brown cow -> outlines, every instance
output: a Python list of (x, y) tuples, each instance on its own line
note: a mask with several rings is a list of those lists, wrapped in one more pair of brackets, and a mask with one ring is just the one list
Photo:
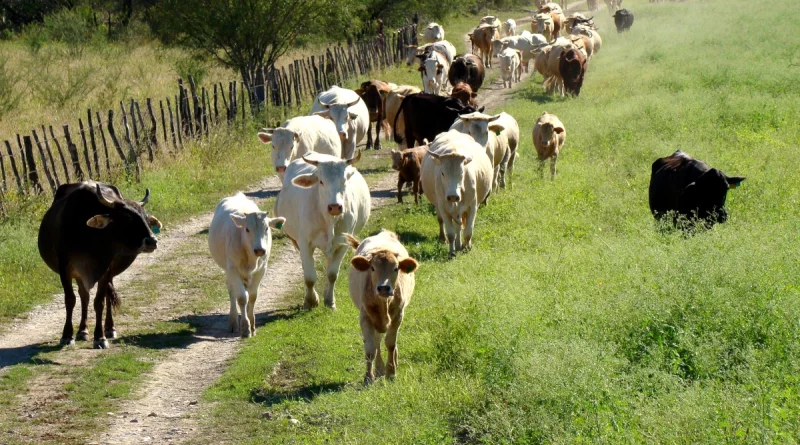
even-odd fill
[(421, 166), (422, 160), (428, 148), (428, 144), (404, 150), (392, 150), (393, 169), (398, 171), (398, 194), (397, 192), (398, 203), (402, 203), (402, 187), (407, 183), (411, 183), (414, 196), (414, 202), (418, 205), (418, 197), (422, 190), (420, 179)]
[(461, 101), (464, 105), (468, 105), (477, 106), (475, 99), (477, 97), (477, 93), (474, 93), (470, 85), (464, 82), (458, 82), (454, 87), (451, 93), (450, 97), (455, 98)]
[(582, 51), (576, 48), (571, 48), (561, 54), (559, 62), (559, 70), (566, 92), (574, 95), (579, 96), (583, 81), (586, 68), (586, 57)]
[(380, 141), (380, 130), (382, 126), (388, 138), (390, 131), (389, 126), (385, 119), (386, 115), (384, 107), (384, 99), (396, 85), (378, 80), (370, 80), (362, 83), (360, 88), (354, 91), (362, 98), (369, 111), (369, 126), (367, 130), (367, 150), (373, 148), (372, 129), (370, 124), (375, 123), (375, 141), (374, 146), (375, 150), (380, 150), (381, 146)]
[(472, 42), (474, 48), (476, 45), (480, 51), (480, 55), (485, 67), (490, 68), (493, 52), (492, 40), (498, 40), (500, 37), (498, 30), (499, 26), (483, 24), (474, 29), (472, 33), (468, 34)]

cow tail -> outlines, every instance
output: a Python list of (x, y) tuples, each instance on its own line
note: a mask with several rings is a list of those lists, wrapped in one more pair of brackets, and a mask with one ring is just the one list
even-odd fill
[(398, 134), (397, 129), (397, 120), (400, 115), (403, 111), (404, 106), (410, 94), (403, 98), (403, 99), (396, 115), (393, 124), (393, 138), (395, 143), (399, 144), (403, 142), (403, 137)]
[(106, 288), (106, 300), (109, 307), (114, 309), (115, 314), (121, 306), (121, 300), (118, 295), (114, 287), (113, 283), (109, 282)]

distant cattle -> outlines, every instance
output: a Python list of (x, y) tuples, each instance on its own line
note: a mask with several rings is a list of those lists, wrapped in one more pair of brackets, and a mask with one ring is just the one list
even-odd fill
[(559, 120), (557, 116), (543, 112), (536, 122), (532, 131), (533, 143), (538, 156), (540, 174), (544, 178), (544, 164), (547, 159), (551, 159), (551, 180), (555, 179), (557, 158), (562, 148), (566, 138), (566, 133), (564, 124)]
[(602, 40), (597, 30), (591, 29), (584, 25), (577, 25), (572, 28), (572, 34), (585, 36), (591, 39), (591, 53), (587, 51), (587, 56), (591, 57), (599, 51), (602, 45)]
[(514, 36), (517, 34), (516, 26), (516, 22), (512, 19), (509, 19), (504, 22), (503, 21), (502, 27), (503, 33), (505, 37)]
[(480, 25), (487, 25), (497, 27), (499, 28), (502, 25), (498, 17), (494, 16), (485, 16), (480, 19)]
[(387, 96), (385, 100), (386, 120), (390, 127), (393, 133), (404, 135), (405, 133), (404, 119), (400, 110), (400, 107), (404, 98), (408, 95), (413, 94), (420, 93), (421, 89), (415, 86), (402, 85), (393, 89)]
[[(406, 148), (410, 148), (416, 145), (422, 145), (424, 140), (432, 141), (437, 135), (448, 130), (459, 115), (472, 113), (477, 110), (469, 105), (465, 105), (456, 99), (423, 93), (408, 95), (403, 101), (400, 108), (404, 121), (405, 133), (401, 134), (395, 131), (394, 140), (399, 144), (404, 143)], [(394, 127), (397, 128), (397, 122)]]
[[(139, 202), (125, 199), (115, 186), (91, 181), (62, 185), (57, 189), (53, 202), (43, 217), (38, 234), (38, 250), (43, 260), (51, 270), (59, 274), (61, 284), (65, 293), (66, 319), (61, 338), (61, 345), (74, 344), (73, 335), (72, 314), (76, 301), (72, 280), (77, 282), (82, 308), (77, 340), (88, 341), (87, 314), (91, 290), (97, 285), (94, 303), (96, 321), (93, 348), (104, 349), (109, 347), (107, 338), (117, 338), (111, 309), (119, 308), (121, 302), (112, 282), (114, 277), (125, 271), (135, 260), (140, 253), (150, 253), (156, 250), (158, 244), (153, 232), (158, 233), (163, 226), (156, 218), (147, 214), (144, 208), (150, 197), (150, 190), (146, 190), (144, 198)], [(103, 321), (103, 310), (107, 302), (105, 328)]]
[(524, 72), (528, 72), (529, 61), (534, 57), (533, 51), (547, 45), (547, 39), (542, 34), (532, 34), (526, 31), (523, 35), (518, 36), (506, 37), (492, 42), (493, 46), (493, 50), (495, 54), (500, 54), (506, 48), (511, 48), (520, 51), (521, 55), (520, 62)]
[(626, 9), (620, 9), (613, 14), (614, 20), (618, 33), (625, 31), (629, 31), (634, 21), (634, 16), (632, 12)]
[(444, 30), (442, 26), (434, 22), (430, 22), (422, 35), (424, 43), (431, 43), (438, 42), (444, 40), (445, 36)]
[[(265, 274), (272, 244), (271, 228), (279, 229), (285, 221), (283, 217), (269, 218), (267, 212), (261, 212), (256, 204), (240, 192), (234, 196), (223, 199), (216, 208), (208, 233), (208, 242), (211, 255), (217, 265), (225, 271), (226, 281), (230, 299), (229, 328), (230, 332), (240, 331), (241, 337), (246, 338), (256, 334), (254, 308), (258, 295), (259, 286)], [(242, 317), (237, 321), (237, 305)]]
[(561, 54), (559, 62), (559, 72), (566, 92), (575, 96), (579, 96), (584, 79), (587, 59), (583, 52), (576, 48), (571, 48)]
[(275, 214), (286, 219), (283, 230), (299, 250), (306, 288), (304, 308), (310, 309), (317, 306), (319, 300), (314, 287), (316, 276), (314, 251), (319, 248), (324, 256), (326, 283), (324, 295), (325, 306), (335, 308), (334, 286), (337, 279), (341, 262), (346, 251), (345, 233), (356, 234), (363, 228), (369, 218), (371, 207), (369, 189), (363, 177), (353, 166), (360, 158), (360, 151), (357, 157), (345, 160), (331, 156), (312, 153), (292, 162), (287, 169), (284, 183), (279, 193), (275, 206)]
[(273, 129), (263, 129), (257, 134), (261, 142), (267, 144), (271, 143), (272, 147), (270, 155), (272, 163), (281, 181), (283, 181), (286, 168), (290, 162), (311, 151), (341, 157), (341, 142), (335, 125), (331, 120), (318, 116), (299, 116), (288, 120), (281, 127)]
[(462, 114), (449, 129), (458, 131), (469, 135), (483, 148), (493, 167), (492, 190), (505, 187), (505, 172), (513, 170), (514, 162), (519, 144), (519, 128), (515, 118), (504, 112), (493, 116), (481, 113)]
[(465, 105), (477, 106), (475, 99), (477, 96), (477, 94), (473, 92), (471, 87), (467, 83), (459, 82), (453, 88), (451, 92), (450, 97), (460, 100)]
[(544, 76), (543, 87), (550, 93), (557, 91), (564, 96), (564, 85), (560, 70), (560, 65), (561, 55), (565, 52), (575, 47), (567, 38), (558, 38), (554, 44), (545, 46), (535, 51), (534, 68)]
[(593, 20), (594, 17), (587, 17), (582, 14), (578, 13), (574, 13), (566, 18), (565, 25), (565, 29), (567, 33), (573, 33), (573, 28), (578, 25), (583, 25), (592, 30), (595, 26)]
[(603, 0), (606, 5), (607, 9), (612, 16), (614, 15), (616, 11), (620, 9), (622, 2), (622, 0)]
[(454, 86), (461, 82), (469, 84), (473, 92), (477, 93), (483, 83), (485, 76), (485, 70), (483, 62), (479, 57), (472, 54), (466, 54), (455, 58), (448, 72), (448, 79), (450, 84)]
[(414, 196), (414, 201), (417, 205), (419, 195), (422, 191), (420, 182), (421, 164), (423, 158), (428, 148), (428, 144), (404, 150), (392, 150), (393, 169), (398, 171), (398, 190), (397, 195), (398, 203), (402, 203), (402, 189), (405, 183), (411, 183)]
[(492, 165), (483, 148), (468, 135), (455, 130), (440, 134), (432, 143), (429, 150), (423, 160), (422, 173), (422, 184), (425, 195), (435, 206), (440, 228), (440, 240), (449, 242), (449, 252), (451, 257), (455, 256), (457, 251), (468, 250), (471, 244), (475, 221), (479, 204), (487, 199), (492, 188)]
[[(415, 279), (414, 273), (418, 265), (398, 239), (395, 233), (384, 230), (377, 235), (366, 238), (360, 242), (352, 236), (347, 235), (348, 244), (356, 251), (351, 261), (348, 282), (351, 298), (355, 306), (359, 311), (359, 318), (366, 359), (366, 371), (363, 385), (371, 384), (377, 377), (385, 376), (391, 379), (395, 377), (398, 365), (397, 335), (404, 316), (404, 309), (408, 304), (414, 291)], [(384, 333), (387, 357), (385, 365), (381, 355), (380, 340)]]
[(384, 100), (390, 91), (398, 85), (391, 83), (385, 82), (378, 80), (370, 80), (362, 83), (359, 89), (354, 91), (363, 99), (369, 113), (369, 120), (370, 124), (367, 131), (367, 150), (373, 148), (373, 142), (371, 124), (375, 122), (375, 137), (374, 148), (380, 151), (380, 131), (382, 126), (386, 135), (389, 135), (389, 127), (385, 119)]
[(342, 157), (349, 159), (355, 157), (356, 147), (365, 137), (369, 129), (369, 113), (363, 100), (355, 91), (338, 87), (334, 85), (330, 89), (319, 94), (315, 100), (310, 114), (315, 114), (329, 119), (334, 122), (342, 144)]
[(512, 87), (515, 80), (518, 84), (521, 80), (521, 73), (522, 69), (521, 64), (521, 54), (516, 50), (511, 48), (507, 48), (499, 54), (501, 76), (503, 81), (503, 86), (508, 88)]
[(481, 58), (485, 67), (491, 68), (493, 52), (492, 41), (500, 38), (499, 34), (497, 30), (498, 26), (482, 25), (474, 29), (472, 33), (468, 34), (473, 45), (479, 49)]
[(652, 214), (658, 220), (671, 216), (675, 224), (682, 218), (699, 220), (709, 225), (726, 222), (729, 216), (725, 206), (728, 190), (739, 186), (746, 178), (740, 177), (728, 176), (716, 168), (711, 168), (703, 162), (679, 150), (669, 156), (658, 159), (653, 163), (649, 188), (649, 203)]
[(423, 65), (419, 67), (422, 78), (423, 89), (425, 93), (438, 95), (443, 93), (445, 89), (447, 81), (447, 73), (449, 69), (449, 64), (443, 55), (434, 51), (423, 61)]

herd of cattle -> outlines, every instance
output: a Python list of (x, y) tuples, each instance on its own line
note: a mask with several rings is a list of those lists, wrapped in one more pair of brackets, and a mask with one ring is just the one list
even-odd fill
[[(318, 306), (314, 253), (318, 248), (324, 260), (326, 282), (323, 298), (326, 307), (335, 308), (334, 288), (346, 250), (354, 249), (349, 276), (349, 291), (359, 315), (367, 362), (366, 383), (381, 375), (394, 376), (397, 366), (396, 334), (414, 287), (415, 261), (393, 233), (385, 231), (360, 241), (351, 236), (363, 230), (371, 211), (370, 189), (356, 167), (362, 153), (355, 147), (366, 139), (368, 148), (380, 149), (380, 130), (393, 134), (402, 149), (392, 150), (393, 168), (398, 171), (398, 202), (402, 202), (402, 186), (411, 183), (416, 204), (423, 193), (436, 209), (440, 241), (449, 243), (450, 256), (471, 248), (477, 212), (492, 194), (510, 185), (520, 142), (519, 123), (507, 113), (488, 115), (475, 104), (475, 92), (479, 89), (492, 56), (492, 46), (480, 46), (482, 58), (470, 54), (459, 56), (444, 39), (444, 28), (432, 23), (425, 31), (426, 46), (413, 49), (419, 59), (425, 93), (415, 86), (399, 86), (376, 80), (365, 82), (355, 91), (334, 86), (318, 95), (308, 115), (288, 119), (282, 126), (257, 133), (262, 143), (271, 144), (271, 161), (282, 183), (272, 217), (241, 193), (222, 200), (216, 208), (207, 236), (212, 259), (224, 270), (230, 299), (230, 330), (246, 337), (256, 334), (253, 310), (272, 246), (272, 229), (283, 230), (300, 254), (306, 290), (304, 307), (310, 309)], [(117, 337), (111, 310), (120, 304), (112, 279), (128, 268), (139, 254), (155, 251), (162, 224), (143, 209), (150, 196), (149, 190), (141, 201), (129, 201), (112, 185), (89, 181), (61, 186), (43, 219), (39, 234), (39, 251), (46, 264), (59, 275), (65, 292), (66, 318), (61, 344), (73, 344), (72, 312), (76, 302), (72, 281), (77, 281), (82, 309), (76, 340), (88, 340), (87, 318), (90, 290), (98, 285), (93, 305), (96, 313), (94, 347), (108, 348), (108, 339)], [(591, 19), (575, 14), (564, 18), (557, 4), (543, 4), (534, 26), (547, 34), (514, 35), (517, 26), (512, 19), (500, 24), (495, 17), (485, 17), (471, 35), (474, 43), (483, 32), (495, 32), (501, 25), (506, 37), (496, 40), (501, 69), (518, 70), (534, 57), (537, 70), (541, 54), (559, 54), (560, 66), (578, 60), (583, 74), (586, 58), (597, 52), (601, 42)], [(728, 188), (736, 187), (744, 178), (730, 177), (679, 151), (653, 163), (650, 190), (650, 209), (656, 218), (696, 217), (710, 223), (726, 221), (725, 200)], [(533, 125), (532, 136), (542, 177), (546, 160), (551, 159), (551, 180), (556, 178), (556, 161), (566, 139), (566, 127), (557, 116), (543, 112)], [(546, 81), (558, 76), (570, 89), (570, 82), (561, 71), (542, 69)], [(387, 362), (384, 366), (379, 344), (381, 334), (386, 334)], [(572, 36), (559, 44), (561, 25)], [(447, 81), (452, 87), (451, 96), (441, 96)], [(373, 145), (370, 124), (375, 122), (376, 134)], [(448, 67), (444, 77), (438, 69)]]

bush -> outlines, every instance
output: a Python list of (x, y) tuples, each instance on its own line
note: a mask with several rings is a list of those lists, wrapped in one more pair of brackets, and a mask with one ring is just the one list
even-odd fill
[(16, 90), (16, 86), (19, 80), (18, 76), (15, 76), (7, 67), (7, 58), (3, 56), (0, 56), (0, 118), (16, 108), (20, 102), (21, 94)]
[(181, 78), (188, 80), (189, 76), (191, 75), (197, 84), (201, 84), (203, 80), (208, 75), (208, 62), (201, 57), (196, 55), (189, 57), (176, 59), (172, 64), (175, 71)]
[(38, 24), (32, 24), (25, 27), (21, 35), (21, 39), (24, 45), (31, 55), (36, 56), (49, 38), (47, 31), (44, 27)]
[(74, 57), (80, 57), (85, 47), (91, 40), (92, 32), (87, 21), (78, 11), (67, 9), (63, 9), (45, 18), (45, 27), (51, 38), (63, 43), (67, 46), (69, 54)]
[(84, 98), (92, 92), (95, 87), (91, 80), (91, 69), (87, 67), (83, 68), (74, 68), (67, 66), (57, 70), (55, 74), (47, 70), (31, 70), (29, 83), (33, 93), (43, 104), (51, 104), (60, 109)]

